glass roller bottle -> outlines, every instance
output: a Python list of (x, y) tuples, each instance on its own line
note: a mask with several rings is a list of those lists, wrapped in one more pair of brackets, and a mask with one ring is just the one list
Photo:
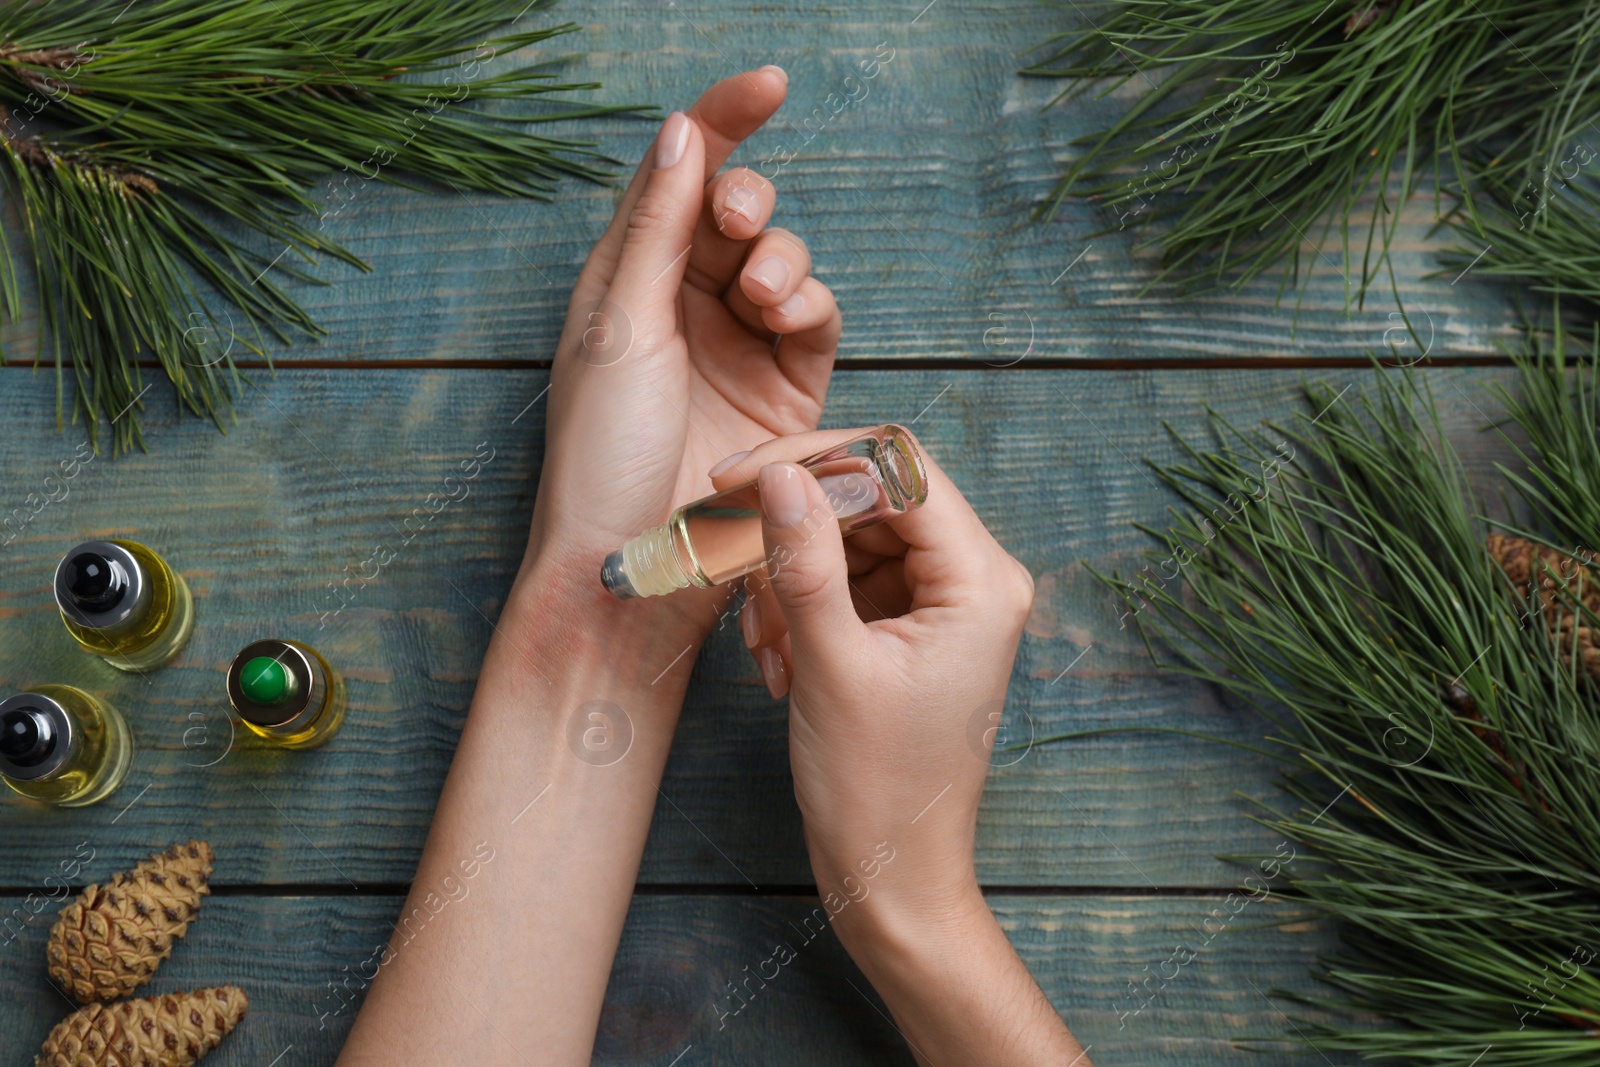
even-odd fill
[(344, 679), (316, 650), (296, 640), (264, 639), (248, 645), (235, 656), (227, 672), (226, 686), (230, 704), (248, 730), (272, 743), (290, 749), (310, 748), (329, 740), (339, 729), (345, 717), (346, 695)]
[[(765, 560), (758, 482), (752, 481), (677, 508), (664, 524), (634, 538), (605, 558), (601, 575), (604, 586), (619, 598), (660, 596), (685, 587), (705, 588), (726, 582), (760, 568)], [(833, 516), (806, 517), (805, 523), (834, 519), (846, 535), (922, 505), (927, 496), (927, 480), (921, 454), (907, 428), (888, 423), (800, 462), (821, 483)]]
[(54, 593), (64, 624), (80, 647), (122, 670), (140, 672), (162, 666), (180, 650), (191, 634), (194, 616), (193, 598), (185, 580), (151, 548), (129, 540), (99, 540), (82, 543), (64, 555), (55, 572)]
[(130, 733), (122, 716), (111, 704), (72, 686), (45, 684), (0, 701), (0, 779), (15, 792), (30, 799), (67, 807), (86, 806), (106, 797), (122, 783), (131, 761)]

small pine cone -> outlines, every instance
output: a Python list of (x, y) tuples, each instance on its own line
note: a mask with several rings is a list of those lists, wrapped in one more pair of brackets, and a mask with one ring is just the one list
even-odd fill
[(53, 1028), (36, 1058), (35, 1067), (191, 1067), (231, 1032), (249, 1008), (244, 990), (234, 986), (222, 986), (185, 993), (168, 994), (104, 1005), (96, 1003), (76, 1011)]
[(104, 885), (91, 885), (61, 911), (50, 932), (46, 953), (51, 977), (81, 1003), (125, 996), (149, 979), (196, 916), (202, 897), (209, 892), (207, 880), (213, 866), (213, 853), (206, 842), (191, 840), (145, 859), (130, 872), (114, 874)]
[(1537, 583), (1539, 601), (1548, 629), (1556, 641), (1564, 661), (1575, 642), (1583, 666), (1593, 680), (1600, 684), (1600, 635), (1583, 623), (1571, 607), (1560, 603), (1557, 590), (1563, 590), (1591, 611), (1600, 614), (1600, 577), (1590, 571), (1585, 562), (1570, 554), (1519, 537), (1493, 534), (1486, 539), (1487, 551), (1500, 565), (1517, 590), (1526, 598), (1531, 587)]

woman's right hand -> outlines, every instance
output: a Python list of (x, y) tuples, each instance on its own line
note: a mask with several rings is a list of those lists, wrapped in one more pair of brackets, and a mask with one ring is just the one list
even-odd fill
[(989, 763), (989, 748), (1003, 703), (1020, 634), (1032, 600), (1033, 582), (1026, 569), (998, 544), (942, 469), (925, 457), (928, 491), (925, 505), (843, 540), (835, 522), (801, 521), (809, 514), (833, 515), (817, 479), (794, 463), (860, 431), (830, 431), (789, 436), (765, 443), (717, 478), (720, 488), (758, 472), (766, 519), (767, 577), (752, 576), (740, 624), (774, 697), (789, 693), (791, 756), (796, 794), (820, 891), (847, 899), (890, 890), (940, 906), (969, 901), (976, 887), (972, 856), (977, 810)]
[(1020, 634), (1032, 603), (1033, 582), (1028, 570), (996, 541), (947, 475), (924, 453), (928, 490), (923, 506), (843, 539), (826, 497), (815, 477), (794, 462), (858, 434), (859, 430), (798, 434), (764, 443), (714, 478), (720, 490), (758, 474), (768, 571), (749, 580), (741, 627), (774, 696), (790, 696), (790, 747), (795, 790), (819, 894), (835, 931), (891, 1008), (913, 1051), (926, 1062), (1069, 1063), (1082, 1052), (1015, 954), (981, 897), (973, 857), (978, 809)]

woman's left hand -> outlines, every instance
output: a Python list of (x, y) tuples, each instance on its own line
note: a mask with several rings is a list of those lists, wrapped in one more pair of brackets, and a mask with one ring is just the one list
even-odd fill
[[(527, 560), (576, 591), (585, 604), (608, 596), (599, 583), (600, 562), (609, 551), (663, 520), (674, 506), (713, 492), (709, 469), (770, 438), (814, 428), (820, 418), (842, 322), (831, 290), (811, 276), (806, 244), (783, 229), (765, 228), (776, 203), (773, 184), (750, 169), (734, 169), (709, 179), (740, 143), (771, 117), (786, 95), (787, 76), (777, 66), (728, 78), (709, 89), (689, 111), (669, 116), (578, 278), (552, 372), (545, 455)], [(630, 612), (656, 611), (688, 641), (703, 639), (730, 595), (721, 588), (626, 605)]]
[[(708, 468), (767, 439), (813, 428), (819, 418), (840, 330), (840, 316), (829, 289), (811, 279), (805, 245), (782, 230), (763, 230), (775, 204), (772, 184), (746, 169), (706, 180), (782, 103), (787, 83), (781, 70), (766, 67), (714, 85), (687, 114), (669, 116), (577, 282), (552, 372), (543, 467), (526, 558), (495, 628), (403, 917), (428, 916), (426, 930), (386, 956), (339, 1061), (343, 1064), (441, 1063), (516, 1064), (526, 1048), (547, 1064), (587, 1064), (694, 655), (730, 595), (727, 590), (683, 590), (671, 597), (620, 602), (600, 585), (605, 554), (664, 519), (673, 506), (713, 491)], [(436, 888), (460, 882), (464, 855), (480, 855), (470, 894), (438, 911)]]

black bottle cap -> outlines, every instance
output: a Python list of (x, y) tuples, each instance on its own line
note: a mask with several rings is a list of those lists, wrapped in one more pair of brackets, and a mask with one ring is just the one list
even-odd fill
[(66, 563), (63, 575), (67, 591), (76, 605), (84, 611), (97, 613), (111, 610), (119, 604), (129, 588), (128, 576), (118, 562), (91, 551), (84, 551), (72, 556)]
[(42, 709), (31, 707), (16, 707), (0, 715), (0, 755), (12, 765), (25, 768), (37, 766), (48, 758), (55, 749), (57, 738), (50, 716)]
[(134, 550), (143, 547), (129, 542), (91, 540), (76, 545), (61, 558), (56, 568), (53, 584), (54, 598), (65, 620), (72, 625), (96, 630), (135, 626), (150, 610), (153, 595), (151, 581)]

